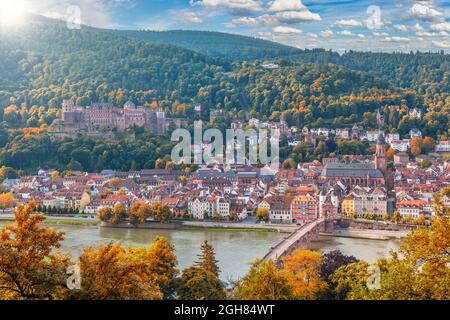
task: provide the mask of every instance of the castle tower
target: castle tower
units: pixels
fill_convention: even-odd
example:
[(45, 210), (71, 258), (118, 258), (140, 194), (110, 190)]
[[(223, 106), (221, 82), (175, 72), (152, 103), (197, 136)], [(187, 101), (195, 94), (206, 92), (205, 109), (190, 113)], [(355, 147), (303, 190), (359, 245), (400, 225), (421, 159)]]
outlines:
[(66, 123), (70, 124), (74, 123), (76, 119), (75, 118), (76, 107), (73, 101), (71, 100), (64, 100), (62, 104), (62, 113), (61, 117), (63, 122)]

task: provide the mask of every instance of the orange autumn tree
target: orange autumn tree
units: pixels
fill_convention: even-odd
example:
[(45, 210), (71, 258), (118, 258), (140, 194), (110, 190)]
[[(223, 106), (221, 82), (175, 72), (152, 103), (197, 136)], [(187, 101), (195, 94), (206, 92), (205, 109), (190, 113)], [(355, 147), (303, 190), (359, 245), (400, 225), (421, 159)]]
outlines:
[(66, 299), (97, 300), (130, 300), (128, 299), (149, 300), (162, 299), (163, 295), (158, 285), (155, 275), (148, 266), (148, 262), (139, 255), (135, 254), (135, 249), (126, 248), (119, 245), (110, 244), (96, 249), (90, 247), (86, 247), (81, 254), (79, 259), (81, 275), (81, 289), (69, 291)]
[[(398, 252), (392, 252), (390, 258), (379, 259), (374, 266), (378, 269), (378, 276), (374, 269), (369, 271), (367, 262), (362, 261), (344, 266), (336, 271), (331, 277), (336, 286), (336, 292), (338, 296), (347, 299), (396, 300), (450, 300), (450, 208), (446, 206), (444, 196), (448, 191), (444, 190), (435, 196), (435, 214), (431, 228), (418, 228), (410, 233), (402, 242)], [(372, 288), (367, 285), (370, 278), (371, 280), (378, 279), (378, 285)]]
[(156, 221), (163, 223), (168, 223), (172, 218), (173, 220), (173, 214), (169, 207), (166, 205), (156, 203), (152, 205), (152, 215)]
[(419, 137), (415, 137), (411, 139), (411, 151), (412, 155), (417, 156), (421, 154), (422, 152), (422, 145), (423, 147), (422, 139)]
[(395, 152), (390, 146), (386, 152), (386, 156), (390, 159), (393, 159)]
[(70, 263), (69, 257), (61, 255), (54, 250), (59, 248), (64, 237), (62, 233), (46, 227), (41, 227), (40, 224), (44, 219), (43, 215), (34, 213), (35, 205), (32, 203), (26, 206), (18, 206), (15, 211), (15, 222), (4, 227), (0, 232), (0, 299), (55, 299), (61, 296), (66, 290), (66, 270)]
[(124, 204), (122, 203), (116, 203), (113, 208), (112, 211), (112, 216), (109, 222), (112, 224), (119, 224), (121, 221), (126, 219), (128, 213), (126, 208)]
[(130, 249), (130, 253), (132, 253), (135, 258), (145, 260), (147, 267), (147, 271), (152, 274), (152, 280), (157, 284), (163, 295), (164, 299), (169, 299), (174, 298), (176, 283), (176, 278), (179, 273), (177, 266), (178, 263), (174, 251), (173, 247), (165, 237), (157, 237), (150, 248), (136, 248)]
[(295, 299), (308, 300), (317, 299), (318, 295), (324, 291), (327, 287), (327, 283), (321, 279), (319, 271), (322, 264), (323, 258), (322, 254), (318, 252), (302, 249), (297, 249), (289, 256), (283, 259), (283, 266), (281, 272), (286, 278), (292, 290)]
[(142, 201), (134, 201), (128, 209), (128, 217), (130, 221), (132, 224), (145, 223), (146, 219), (152, 216), (152, 210), (150, 205)]
[(112, 217), (112, 208), (108, 207), (103, 207), (98, 210), (97, 214), (100, 220), (100, 221), (105, 222), (109, 222), (109, 221)]
[(249, 271), (235, 287), (233, 295), (235, 299), (246, 300), (289, 300), (294, 299), (291, 286), (289, 284), (285, 276), (280, 271), (272, 260), (267, 261), (269, 262), (262, 262), (259, 264), (252, 266)]
[(10, 208), (14, 205), (14, 197), (12, 192), (7, 192), (9, 193), (4, 193), (0, 194), (0, 209), (4, 210)]

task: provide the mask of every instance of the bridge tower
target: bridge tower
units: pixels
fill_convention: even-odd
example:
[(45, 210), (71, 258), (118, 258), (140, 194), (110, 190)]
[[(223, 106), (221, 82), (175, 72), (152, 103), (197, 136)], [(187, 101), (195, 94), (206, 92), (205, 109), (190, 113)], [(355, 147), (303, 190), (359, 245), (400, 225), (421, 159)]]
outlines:
[(321, 228), (323, 232), (329, 233), (333, 233), (334, 225), (334, 219), (337, 214), (337, 208), (336, 203), (338, 203), (335, 193), (333, 189), (326, 192), (322, 190), (322, 191), (319, 197), (319, 218), (325, 219), (325, 221)]

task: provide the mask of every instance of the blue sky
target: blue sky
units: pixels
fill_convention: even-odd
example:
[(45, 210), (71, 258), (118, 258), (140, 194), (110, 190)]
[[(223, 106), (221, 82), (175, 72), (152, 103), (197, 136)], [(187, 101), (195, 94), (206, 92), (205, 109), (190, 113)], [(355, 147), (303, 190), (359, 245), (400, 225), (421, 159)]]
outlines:
[(31, 5), (34, 12), (53, 17), (64, 18), (67, 14), (68, 5), (78, 5), (81, 10), (81, 19), (83, 23), (99, 27), (123, 29), (140, 29), (163, 30), (179, 29), (219, 31), (247, 35), (279, 42), (302, 48), (314, 48), (318, 47), (340, 51), (352, 49), (381, 51), (440, 50), (450, 51), (450, 1), (434, 0), (402, 0), (394, 1), (354, 0), (171, 0), (34, 0)]

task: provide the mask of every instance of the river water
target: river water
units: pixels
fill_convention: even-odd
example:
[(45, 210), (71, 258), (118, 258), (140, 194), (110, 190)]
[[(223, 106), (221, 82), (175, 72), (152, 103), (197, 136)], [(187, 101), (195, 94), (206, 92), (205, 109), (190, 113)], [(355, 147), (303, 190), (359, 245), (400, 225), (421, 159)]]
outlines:
[[(75, 226), (59, 225), (54, 227), (66, 234), (62, 249), (71, 252), (74, 257), (78, 256), (84, 246), (96, 246), (111, 242), (140, 247), (150, 246), (156, 236), (163, 236), (170, 240), (175, 249), (180, 269), (190, 266), (196, 260), (201, 244), (206, 240), (214, 247), (221, 272), (221, 279), (226, 280), (235, 280), (247, 273), (250, 263), (256, 259), (264, 256), (268, 250), (289, 234), (273, 232), (260, 232), (201, 230), (161, 230), (101, 228), (89, 226)], [(375, 240), (342, 238), (323, 236), (317, 241), (312, 243), (311, 248), (325, 252), (338, 249), (345, 253), (373, 263), (378, 257), (386, 257), (390, 250), (398, 248), (399, 240)]]

